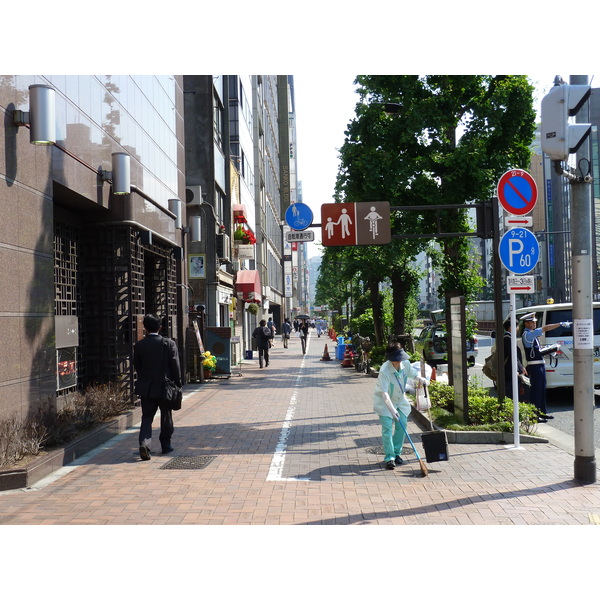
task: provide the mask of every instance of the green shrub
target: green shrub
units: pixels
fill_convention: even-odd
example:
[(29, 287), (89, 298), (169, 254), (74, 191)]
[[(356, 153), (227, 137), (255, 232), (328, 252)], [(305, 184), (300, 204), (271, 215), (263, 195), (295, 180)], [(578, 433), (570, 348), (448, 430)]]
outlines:
[(386, 346), (383, 345), (379, 346), (374, 345), (370, 353), (371, 365), (376, 368), (380, 368), (382, 364), (386, 361), (385, 354), (385, 350)]
[(452, 412), (454, 407), (454, 388), (447, 384), (435, 381), (431, 381), (428, 387), (428, 391), (432, 407), (436, 407)]
[[(479, 430), (513, 432), (513, 399), (507, 398), (500, 404), (497, 398), (490, 396), (488, 389), (481, 387), (477, 380), (468, 386), (469, 424), (460, 424), (453, 413), (454, 405), (454, 388), (448, 384), (432, 381), (428, 388), (432, 406), (431, 411), (432, 418), (437, 425), (445, 429), (462, 430)], [(533, 433), (537, 426), (538, 412), (534, 405), (526, 403), (519, 403), (519, 413), (520, 429), (527, 433)]]

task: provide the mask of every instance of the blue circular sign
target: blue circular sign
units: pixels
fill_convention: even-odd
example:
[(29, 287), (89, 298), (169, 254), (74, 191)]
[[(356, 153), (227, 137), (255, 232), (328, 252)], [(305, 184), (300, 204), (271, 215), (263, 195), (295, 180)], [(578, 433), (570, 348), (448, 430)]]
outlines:
[(539, 259), (539, 244), (536, 237), (529, 230), (522, 228), (514, 228), (507, 231), (502, 237), (499, 246), (499, 250), (500, 258), (505, 268), (510, 272), (521, 275), (528, 273), (534, 268)]
[(303, 203), (297, 202), (290, 205), (286, 211), (285, 216), (285, 221), (292, 229), (300, 231), (308, 228), (312, 224), (313, 218), (313, 213), (309, 206)]

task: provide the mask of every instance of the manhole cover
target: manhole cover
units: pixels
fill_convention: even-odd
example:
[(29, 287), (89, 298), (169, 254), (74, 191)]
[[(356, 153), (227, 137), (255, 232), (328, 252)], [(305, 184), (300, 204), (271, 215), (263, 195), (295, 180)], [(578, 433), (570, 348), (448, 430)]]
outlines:
[(159, 469), (184, 470), (198, 470), (207, 466), (216, 456), (178, 456), (173, 458), (162, 466)]

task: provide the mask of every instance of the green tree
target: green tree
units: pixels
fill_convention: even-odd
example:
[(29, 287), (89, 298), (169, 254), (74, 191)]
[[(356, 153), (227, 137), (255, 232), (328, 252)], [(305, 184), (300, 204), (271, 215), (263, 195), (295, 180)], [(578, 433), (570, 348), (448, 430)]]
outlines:
[[(462, 204), (490, 198), (502, 173), (511, 168), (528, 168), (531, 155), (530, 147), (535, 129), (535, 112), (533, 108), (533, 86), (526, 76), (460, 75), (431, 75), (427, 76), (358, 76), (360, 97), (374, 107), (392, 103), (397, 114), (390, 116), (388, 134), (381, 151), (386, 153), (395, 166), (395, 174), (388, 182), (396, 187), (396, 205)], [(448, 237), (439, 240), (442, 247), (439, 264), (442, 268), (443, 278), (441, 292), (446, 298), (459, 293), (471, 301), (484, 282), (474, 275), (468, 257), (472, 251), (468, 238)], [(448, 210), (441, 213), (443, 232), (470, 232), (466, 211)], [(421, 222), (424, 231), (432, 231), (432, 225)]]
[[(411, 206), (465, 204), (490, 198), (500, 175), (510, 168), (528, 168), (535, 123), (532, 97), (534, 88), (525, 76), (470, 75), (466, 76), (399, 76), (363, 75), (356, 78), (360, 100), (356, 108), (356, 117), (349, 123), (344, 144), (340, 150), (340, 165), (336, 185), (335, 200), (342, 202), (388, 201), (391, 206)], [(394, 297), (394, 333), (404, 332), (407, 300), (414, 293), (417, 277), (413, 264), (415, 256), (428, 245), (423, 239), (396, 238), (386, 246), (362, 246), (350, 248), (340, 254), (343, 270), (365, 283), (372, 303), (376, 343), (383, 342), (382, 313), (379, 285), (388, 277), (392, 282)], [(463, 294), (470, 302), (483, 284), (472, 264), (472, 247), (466, 237), (444, 237), (437, 240), (441, 248), (436, 260), (442, 276), (441, 293), (445, 298)], [(392, 234), (436, 233), (436, 226), (431, 211), (397, 210), (391, 216)], [(463, 233), (471, 231), (466, 210), (448, 209), (440, 212), (442, 232)], [(389, 104), (393, 104), (397, 114), (390, 114)]]

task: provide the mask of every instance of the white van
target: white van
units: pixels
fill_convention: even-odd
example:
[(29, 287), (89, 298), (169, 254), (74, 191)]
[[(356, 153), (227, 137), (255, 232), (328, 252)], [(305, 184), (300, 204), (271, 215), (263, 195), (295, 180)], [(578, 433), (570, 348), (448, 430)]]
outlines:
[[(560, 343), (560, 349), (553, 357), (545, 356), (546, 368), (547, 388), (573, 387), (573, 331), (572, 326), (568, 328), (560, 327), (546, 332), (539, 338), (541, 346)], [(518, 328), (520, 332), (519, 319), (527, 313), (535, 312), (537, 320), (536, 327), (562, 322), (573, 322), (571, 303), (562, 303), (531, 306), (517, 309), (516, 314)], [(600, 387), (600, 302), (593, 302), (594, 337), (594, 387)], [(526, 354), (522, 344), (522, 340), (518, 337), (518, 342), (521, 348), (526, 368)]]

